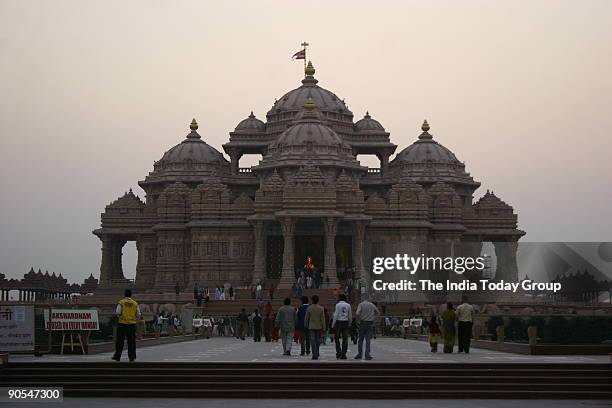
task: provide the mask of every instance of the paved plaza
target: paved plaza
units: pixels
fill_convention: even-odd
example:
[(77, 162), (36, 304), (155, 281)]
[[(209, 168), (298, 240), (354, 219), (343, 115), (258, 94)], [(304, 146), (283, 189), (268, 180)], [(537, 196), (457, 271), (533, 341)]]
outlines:
[[(227, 337), (215, 337), (208, 339), (200, 339), (192, 341), (145, 347), (137, 350), (137, 361), (168, 362), (273, 362), (286, 363), (311, 361), (309, 357), (299, 356), (299, 345), (293, 344), (292, 356), (282, 356), (282, 346), (280, 342), (268, 343), (264, 342), (256, 343), (249, 338), (244, 341)], [(431, 363), (485, 363), (489, 362), (526, 363), (602, 363), (609, 362), (609, 356), (533, 356), (472, 348), (469, 355), (455, 353), (451, 354), (431, 353), (426, 342), (399, 338), (379, 338), (372, 341), (372, 352), (375, 362)], [(11, 355), (11, 361), (65, 362), (70, 361), (110, 361), (112, 353), (106, 353), (87, 355), (47, 355), (40, 357), (25, 355)], [(321, 359), (312, 363), (336, 362), (334, 345), (329, 343), (321, 347)], [(354, 362), (352, 358), (357, 353), (357, 346), (350, 343), (347, 363)], [(126, 350), (123, 359), (127, 361)]]

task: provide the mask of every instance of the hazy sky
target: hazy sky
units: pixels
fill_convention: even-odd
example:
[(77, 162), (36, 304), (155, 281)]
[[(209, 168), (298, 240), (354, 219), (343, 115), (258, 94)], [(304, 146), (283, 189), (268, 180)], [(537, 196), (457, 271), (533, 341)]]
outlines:
[[(532, 241), (612, 241), (612, 1), (281, 1), (0, 1), (0, 273), (19, 278), (32, 266), (62, 273), (72, 281), (99, 274), (100, 242), (90, 231), (98, 227), (103, 207), (132, 187), (142, 197), (137, 181), (143, 179), (163, 153), (185, 137), (192, 117), (197, 118), (203, 139), (220, 150), (229, 133), (252, 110), (261, 119), (277, 97), (301, 84), (303, 63), (289, 60), (304, 39), (311, 43), (309, 54), (316, 68), (319, 84), (344, 98), (358, 120), (367, 110), (386, 127), (399, 151), (417, 139), (423, 119), (428, 118), (434, 138), (452, 150), (481, 185), (478, 196), (490, 188), (518, 211), (520, 227), (529, 233), (524, 239)], [(126, 276), (134, 277), (134, 244), (126, 249)]]

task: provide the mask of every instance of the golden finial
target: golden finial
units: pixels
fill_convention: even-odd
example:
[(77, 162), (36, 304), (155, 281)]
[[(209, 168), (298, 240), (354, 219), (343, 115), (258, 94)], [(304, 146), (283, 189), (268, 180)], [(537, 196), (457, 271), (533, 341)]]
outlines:
[(430, 127), (427, 121), (428, 120), (424, 120), (424, 121), (421, 128), (423, 132), (428, 132), (430, 129)]
[(309, 96), (306, 101), (304, 105), (307, 111), (312, 111), (315, 107), (314, 101), (313, 101), (312, 97)]
[(196, 118), (193, 118), (191, 124), (190, 123), (190, 128), (192, 131), (196, 131), (198, 129), (198, 125), (195, 119)]
[(308, 76), (313, 76), (315, 73), (315, 69), (311, 61), (309, 61), (305, 69), (305, 74)]

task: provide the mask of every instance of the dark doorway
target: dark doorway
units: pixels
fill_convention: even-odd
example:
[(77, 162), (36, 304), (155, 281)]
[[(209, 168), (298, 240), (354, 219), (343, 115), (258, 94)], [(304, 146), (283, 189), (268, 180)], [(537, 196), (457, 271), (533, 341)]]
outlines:
[(266, 264), (267, 278), (272, 279), (279, 279), (281, 275), (283, 264), (283, 255), (284, 241), (282, 236), (273, 235), (267, 237), (266, 254)]
[(335, 246), (336, 264), (338, 279), (343, 280), (354, 278), (353, 273), (354, 271), (352, 245), (352, 236), (336, 236), (335, 241)]

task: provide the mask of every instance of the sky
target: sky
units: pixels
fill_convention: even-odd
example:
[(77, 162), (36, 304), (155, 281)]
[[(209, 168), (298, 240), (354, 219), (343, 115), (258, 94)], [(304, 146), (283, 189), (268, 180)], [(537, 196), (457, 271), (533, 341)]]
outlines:
[[(303, 64), (290, 58), (304, 40), (309, 42), (308, 58), (313, 62), (320, 85), (343, 97), (357, 120), (367, 111), (387, 129), (399, 152), (417, 139), (423, 119), (428, 119), (434, 139), (451, 149), (481, 184), (476, 199), (489, 189), (515, 208), (527, 241), (612, 241), (612, 1), (304, 1), (66, 1), (0, 0), (0, 273), (19, 278), (32, 267), (61, 273), (72, 282), (99, 275), (101, 242), (90, 232), (98, 226), (105, 206), (131, 188), (142, 197), (145, 193), (137, 186), (167, 149), (182, 141), (194, 116), (204, 140), (219, 150), (235, 126), (252, 111), (262, 119), (274, 100), (301, 84)], [(135, 246), (127, 244), (123, 265), (127, 277), (134, 277)], [(257, 157), (244, 157), (240, 166), (256, 164)], [(375, 159), (359, 156), (363, 164), (377, 166)]]

